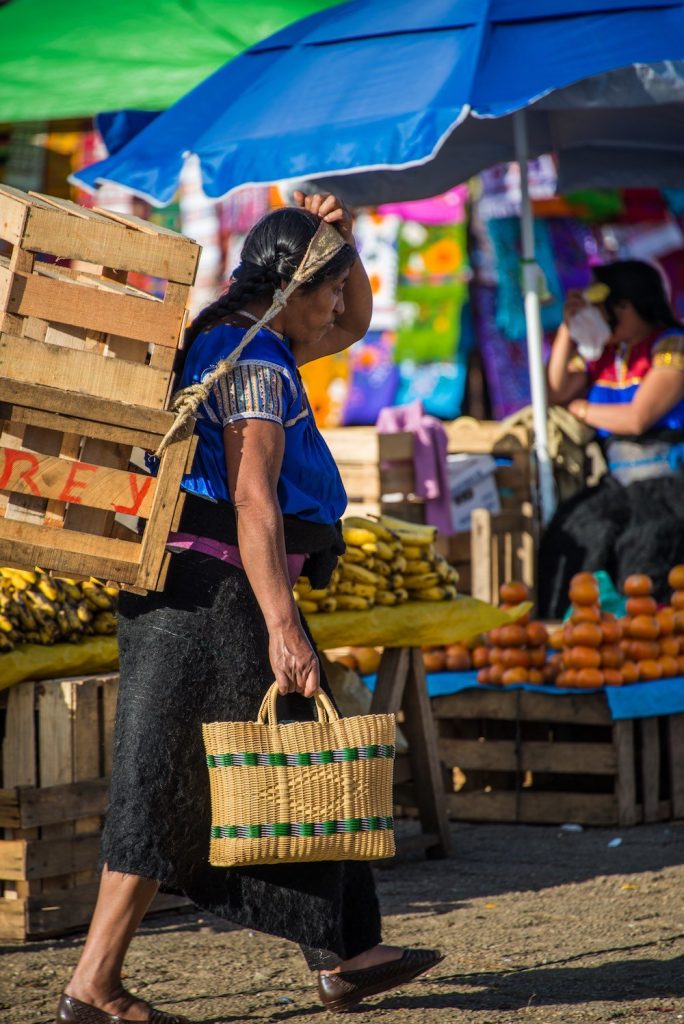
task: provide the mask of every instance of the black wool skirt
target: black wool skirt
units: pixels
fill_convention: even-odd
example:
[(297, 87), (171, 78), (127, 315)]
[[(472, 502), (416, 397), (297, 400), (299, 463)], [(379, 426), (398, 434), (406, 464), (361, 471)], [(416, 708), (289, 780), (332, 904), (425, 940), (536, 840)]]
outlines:
[[(274, 865), (235, 869), (216, 868), (209, 865), (210, 793), (200, 724), (220, 720), (255, 720), (264, 693), (273, 680), (268, 655), (268, 637), (265, 622), (244, 572), (209, 556), (190, 551), (173, 556), (165, 591), (143, 597), (122, 592), (119, 611), (120, 687), (115, 730), (111, 796), (103, 834), (101, 860), (111, 870), (158, 880), (165, 889), (184, 893), (198, 906), (246, 927), (276, 935), (347, 960), (381, 942), (380, 914), (370, 865), (363, 862), (330, 862)], [(313, 717), (313, 702), (295, 694), (279, 699), (279, 718), (306, 720)]]

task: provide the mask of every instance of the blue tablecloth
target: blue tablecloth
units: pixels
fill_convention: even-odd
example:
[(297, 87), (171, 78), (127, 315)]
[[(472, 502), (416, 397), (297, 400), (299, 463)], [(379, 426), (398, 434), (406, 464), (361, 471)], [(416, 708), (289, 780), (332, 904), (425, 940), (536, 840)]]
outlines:
[[(557, 696), (605, 691), (612, 720), (640, 718), (684, 713), (684, 676), (670, 679), (644, 683), (631, 684), (619, 687), (607, 687), (596, 690), (565, 689), (553, 686), (540, 686), (528, 684), (515, 684), (504, 689), (520, 689)], [(471, 688), (495, 690), (502, 690), (501, 686), (483, 686), (477, 683), (475, 671), (433, 673), (426, 675), (429, 697), (447, 696)], [(362, 677), (365, 684), (373, 691), (375, 685), (376, 675)]]

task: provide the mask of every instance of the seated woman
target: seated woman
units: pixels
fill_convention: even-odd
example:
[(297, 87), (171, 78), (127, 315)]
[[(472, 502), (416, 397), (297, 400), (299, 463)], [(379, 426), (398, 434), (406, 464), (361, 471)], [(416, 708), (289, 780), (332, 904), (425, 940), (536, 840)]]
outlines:
[(587, 303), (580, 293), (571, 293), (566, 300), (564, 321), (555, 338), (547, 371), (549, 402), (565, 405), (578, 419), (597, 430), (609, 470), (598, 486), (586, 489), (559, 507), (543, 538), (540, 550), (540, 612), (547, 617), (560, 617), (566, 609), (569, 579), (578, 571), (606, 570), (618, 588), (632, 571), (647, 573), (655, 580), (655, 597), (664, 602), (670, 597), (666, 576), (671, 565), (684, 561), (684, 351), (684, 327), (673, 315), (659, 270), (643, 261), (629, 260), (595, 268), (592, 274), (604, 293), (597, 307), (607, 325), (604, 351), (591, 360), (581, 357), (572, 336), (577, 315)]

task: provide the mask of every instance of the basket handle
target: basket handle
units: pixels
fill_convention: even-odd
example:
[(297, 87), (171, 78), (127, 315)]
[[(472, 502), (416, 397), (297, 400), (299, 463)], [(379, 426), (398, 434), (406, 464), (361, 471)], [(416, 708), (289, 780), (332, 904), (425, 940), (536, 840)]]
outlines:
[[(266, 692), (257, 716), (257, 723), (278, 726), (276, 703), (279, 693), (277, 683), (274, 682)], [(339, 719), (339, 715), (327, 694), (320, 688), (313, 696), (317, 709), (319, 722), (325, 722), (329, 723)]]

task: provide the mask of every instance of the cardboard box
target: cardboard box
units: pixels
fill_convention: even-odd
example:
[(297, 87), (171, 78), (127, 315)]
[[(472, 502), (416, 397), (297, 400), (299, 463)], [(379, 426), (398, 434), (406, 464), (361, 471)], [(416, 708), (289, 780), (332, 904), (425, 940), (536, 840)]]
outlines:
[(471, 514), (474, 509), (483, 508), (493, 513), (500, 513), (501, 505), (495, 477), (496, 464), (494, 459), (487, 455), (448, 455), (447, 461), (449, 484), (452, 501), (452, 525), (455, 532), (469, 531)]

